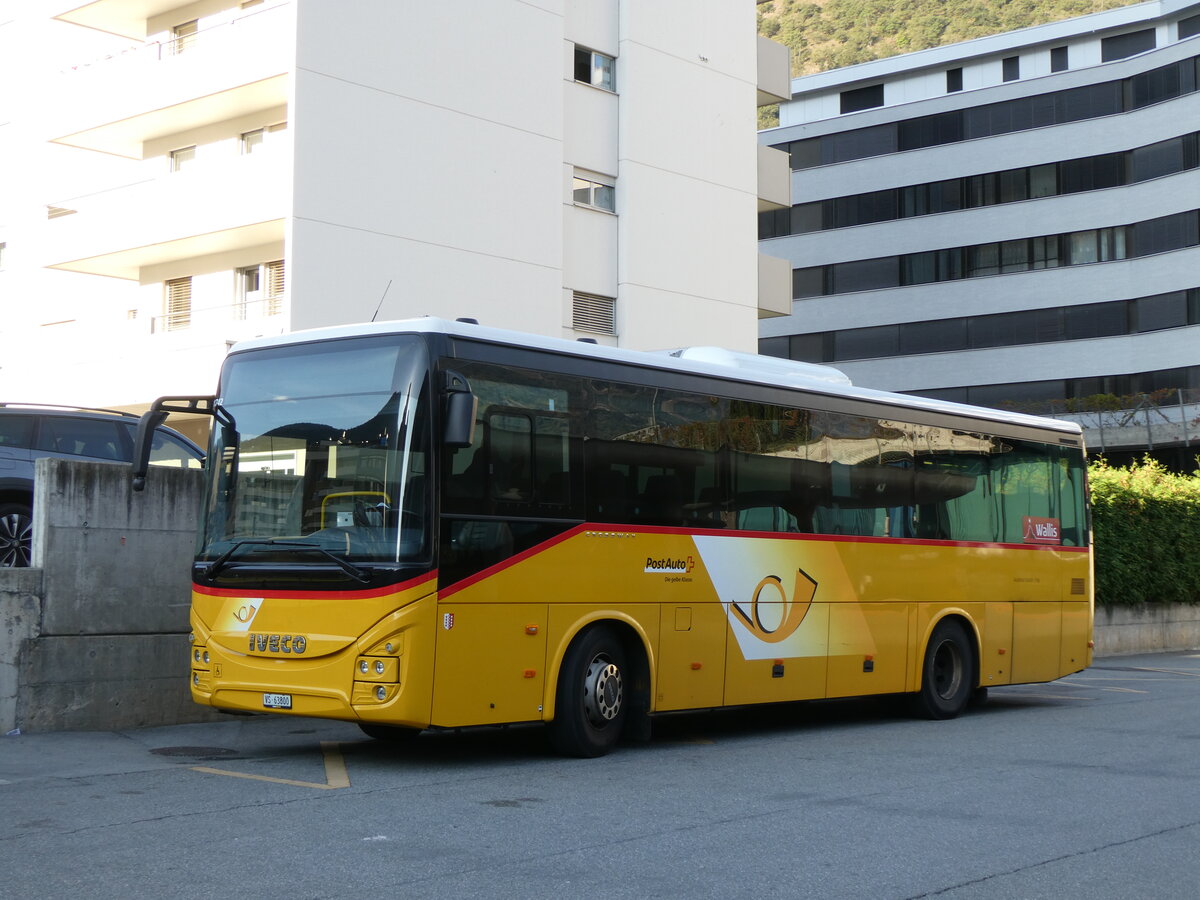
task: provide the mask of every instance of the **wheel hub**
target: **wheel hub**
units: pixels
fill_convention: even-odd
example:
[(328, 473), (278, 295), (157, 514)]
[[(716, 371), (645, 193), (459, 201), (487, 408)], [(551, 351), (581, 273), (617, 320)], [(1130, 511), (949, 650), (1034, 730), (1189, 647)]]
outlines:
[(0, 567), (15, 567), (28, 566), (30, 562), (30, 550), (32, 522), (20, 514), (11, 514), (0, 517)]
[(933, 680), (936, 693), (944, 700), (949, 700), (957, 694), (962, 680), (964, 667), (961, 655), (957, 646), (951, 641), (945, 641), (936, 648), (933, 660)]
[(588, 719), (593, 725), (602, 727), (616, 718), (620, 711), (623, 700), (623, 683), (620, 670), (607, 656), (599, 655), (590, 663), (585, 675), (584, 694), (584, 704)]

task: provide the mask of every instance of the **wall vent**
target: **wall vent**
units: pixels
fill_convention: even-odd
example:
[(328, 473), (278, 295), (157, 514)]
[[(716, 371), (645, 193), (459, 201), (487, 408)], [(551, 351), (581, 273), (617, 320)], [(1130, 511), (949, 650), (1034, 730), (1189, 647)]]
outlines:
[(608, 335), (616, 335), (615, 306), (615, 299), (575, 292), (573, 296), (572, 317), (572, 327), (576, 330)]

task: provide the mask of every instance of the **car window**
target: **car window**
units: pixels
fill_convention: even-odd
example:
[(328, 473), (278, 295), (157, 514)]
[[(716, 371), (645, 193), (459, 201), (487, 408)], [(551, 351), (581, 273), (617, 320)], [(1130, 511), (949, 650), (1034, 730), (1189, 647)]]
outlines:
[(18, 415), (0, 415), (0, 447), (6, 447), (28, 449), (31, 444), (34, 416)]
[(151, 465), (167, 466), (198, 469), (202, 466), (194, 450), (175, 437), (158, 429), (153, 438), (150, 460)]
[(51, 416), (42, 420), (37, 449), (59, 454), (84, 456), (96, 459), (129, 461), (131, 454), (130, 444), (118, 430), (118, 423), (95, 419), (55, 417)]

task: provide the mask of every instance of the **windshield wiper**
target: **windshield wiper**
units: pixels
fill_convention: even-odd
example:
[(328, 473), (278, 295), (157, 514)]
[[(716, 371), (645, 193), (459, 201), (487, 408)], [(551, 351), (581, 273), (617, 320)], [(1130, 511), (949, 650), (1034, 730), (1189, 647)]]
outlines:
[(245, 546), (265, 546), (316, 552), (325, 556), (351, 577), (363, 583), (370, 583), (371, 577), (369, 572), (337, 556), (324, 548), (310, 542), (297, 540), (253, 539), (236, 541), (231, 547), (207, 566), (204, 571), (206, 577), (211, 578), (227, 567), (236, 551)]

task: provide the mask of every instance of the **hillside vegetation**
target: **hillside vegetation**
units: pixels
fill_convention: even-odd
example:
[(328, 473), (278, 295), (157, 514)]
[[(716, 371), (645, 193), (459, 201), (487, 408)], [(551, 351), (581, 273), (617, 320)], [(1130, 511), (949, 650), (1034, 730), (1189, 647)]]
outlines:
[(758, 4), (758, 32), (792, 49), (793, 76), (806, 74), (1083, 15), (1130, 4), (1132, 0), (769, 0)]

